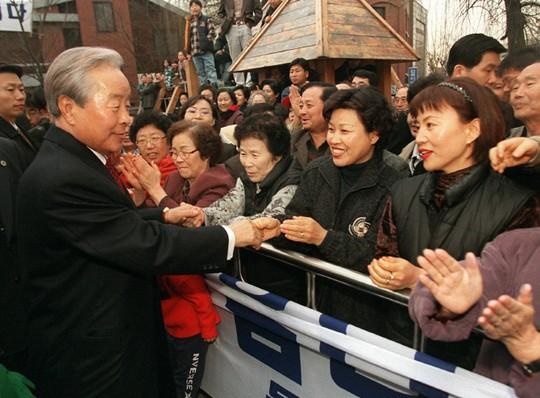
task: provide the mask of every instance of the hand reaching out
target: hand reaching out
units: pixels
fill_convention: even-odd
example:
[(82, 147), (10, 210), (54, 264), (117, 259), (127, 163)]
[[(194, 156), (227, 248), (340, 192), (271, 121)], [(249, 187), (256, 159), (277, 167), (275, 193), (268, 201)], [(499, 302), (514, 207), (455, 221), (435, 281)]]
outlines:
[(278, 220), (271, 217), (263, 217), (252, 220), (252, 222), (257, 229), (262, 233), (262, 241), (266, 241), (280, 235), (280, 223)]
[(378, 259), (374, 259), (368, 267), (371, 279), (377, 286), (393, 290), (399, 290), (407, 288), (412, 288), (416, 283), (420, 274), (423, 273), (421, 269), (415, 266), (408, 261), (402, 258), (387, 256)]
[(183, 222), (182, 225), (186, 227), (195, 227), (197, 228), (203, 225), (205, 221), (205, 214), (203, 209), (199, 207), (188, 204), (189, 203), (182, 202), (179, 207), (185, 210), (192, 209), (190, 210), (195, 210), (196, 213), (197, 214), (191, 217), (187, 216)]
[(503, 173), (506, 168), (524, 165), (532, 161), (537, 155), (539, 150), (539, 144), (535, 141), (529, 138), (523, 137), (515, 137), (513, 138), (509, 138), (499, 142), (496, 146), (490, 149), (489, 156), (491, 163), (493, 169), (499, 173)]
[(310, 217), (299, 216), (295, 216), (291, 219), (284, 220), (281, 226), (281, 233), (283, 233), (287, 239), (297, 242), (316, 245), (317, 246), (321, 245), (326, 237), (328, 231), (322, 227), (319, 223)]
[(194, 206), (184, 203), (177, 207), (164, 212), (164, 218), (166, 223), (180, 225), (188, 227), (199, 227), (204, 221), (204, 214), (202, 210), (198, 207)]

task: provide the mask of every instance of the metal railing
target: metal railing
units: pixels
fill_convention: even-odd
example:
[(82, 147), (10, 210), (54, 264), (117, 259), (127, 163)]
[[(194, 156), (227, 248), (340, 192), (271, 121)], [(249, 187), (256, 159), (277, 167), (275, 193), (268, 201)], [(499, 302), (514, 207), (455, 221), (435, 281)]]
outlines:
[[(296, 252), (287, 250), (280, 250), (267, 243), (263, 243), (259, 250), (247, 249), (241, 250), (249, 250), (272, 259), (292, 266), (307, 272), (307, 306), (316, 310), (316, 304), (315, 277), (318, 276), (330, 279), (337, 282), (397, 304), (407, 308), (408, 305), (410, 290), (394, 291), (378, 287), (371, 280), (368, 275), (333, 264), (317, 258)], [(419, 327), (414, 323), (413, 349), (423, 352), (424, 346), (424, 338)], [(240, 268), (240, 256), (236, 255), (234, 259), (236, 275), (241, 275)]]

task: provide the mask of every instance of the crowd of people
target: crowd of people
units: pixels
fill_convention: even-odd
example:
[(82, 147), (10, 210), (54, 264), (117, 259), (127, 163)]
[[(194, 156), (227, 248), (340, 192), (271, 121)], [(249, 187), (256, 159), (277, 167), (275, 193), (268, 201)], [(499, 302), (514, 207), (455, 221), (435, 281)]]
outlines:
[[(535, 279), (540, 258), (540, 48), (531, 47), (502, 56), (507, 51), (495, 38), (473, 33), (458, 40), (449, 51), (448, 77), (431, 75), (397, 91), (392, 102), (377, 88), (378, 76), (367, 67), (355, 70), (343, 84), (315, 81), (307, 59), (294, 59), (289, 65), (289, 81), (264, 80), (253, 90), (243, 86), (216, 89), (207, 57), (192, 45), (190, 56), (208, 74), (196, 96), (185, 95), (179, 110), (167, 115), (145, 102), (151, 78), (140, 91), (143, 111), (130, 117), (130, 86), (121, 69), (123, 61), (115, 50), (81, 47), (62, 52), (48, 68), (43, 93), (27, 96), (21, 81), (22, 71), (17, 65), (0, 64), (0, 253), (2, 258), (0, 296), (0, 363), (29, 377), (40, 397), (107, 396), (170, 396), (174, 380), (177, 394), (196, 396), (201, 383), (207, 347), (218, 337), (219, 318), (200, 273), (227, 271), (234, 247), (259, 246), (262, 242), (308, 254), (367, 275), (380, 289), (412, 289), (409, 313), (430, 339), (427, 352), (466, 367), (475, 362), (477, 372), (513, 386), (520, 397), (534, 397), (540, 390), (540, 283)], [(409, 318), (377, 297), (369, 297), (329, 279), (316, 278), (317, 308), (322, 312), (410, 346)], [(306, 280), (304, 272), (248, 251), (242, 251), (241, 279), (304, 305), (306, 301)], [(232, 0), (219, 10), (230, 24), (226, 39), (240, 52), (248, 39), (247, 29), (263, 15), (245, 1), (246, 15), (239, 15)], [(478, 325), (486, 333), (479, 353), (471, 342), (454, 347), (440, 341), (464, 341)], [(200, 1), (189, 4), (199, 11), (193, 34), (214, 28), (200, 13)], [(195, 43), (202, 51), (209, 44), (199, 38)], [(248, 82), (248, 75), (233, 77), (237, 83)]]

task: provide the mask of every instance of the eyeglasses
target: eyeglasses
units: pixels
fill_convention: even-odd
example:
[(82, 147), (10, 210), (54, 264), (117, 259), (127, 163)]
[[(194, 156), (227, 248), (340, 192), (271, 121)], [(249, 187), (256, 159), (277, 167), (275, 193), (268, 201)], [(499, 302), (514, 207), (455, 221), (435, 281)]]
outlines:
[(171, 150), (170, 153), (171, 158), (175, 159), (178, 157), (183, 160), (187, 159), (190, 155), (198, 151), (198, 149), (194, 149), (190, 151), (179, 151)]
[(136, 145), (143, 147), (150, 143), (150, 144), (155, 145), (156, 145), (162, 140), (166, 138), (165, 136), (153, 136), (148, 139), (142, 139), (136, 140)]
[(192, 107), (191, 107), (186, 110), (186, 114), (192, 115), (198, 114), (201, 116), (209, 116), (213, 113), (209, 110), (205, 109), (200, 109)]

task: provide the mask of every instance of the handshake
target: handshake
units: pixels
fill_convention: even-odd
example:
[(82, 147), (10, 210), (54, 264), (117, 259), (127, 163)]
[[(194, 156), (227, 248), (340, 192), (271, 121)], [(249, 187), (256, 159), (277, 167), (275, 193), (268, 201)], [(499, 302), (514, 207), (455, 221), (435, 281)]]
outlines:
[(280, 223), (278, 220), (271, 217), (262, 217), (252, 220), (246, 219), (232, 223), (229, 226), (234, 232), (236, 239), (235, 247), (242, 247), (251, 246), (258, 250), (263, 242), (278, 236), (280, 235)]
[[(271, 217), (263, 217), (252, 220), (246, 219), (234, 222), (229, 225), (235, 236), (235, 247), (244, 247), (251, 246), (258, 249), (263, 242), (280, 235), (280, 221)], [(177, 207), (164, 212), (164, 219), (166, 223), (180, 225), (187, 227), (199, 227), (204, 224), (205, 216), (201, 208), (183, 203)]]

